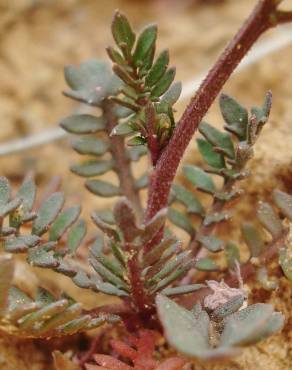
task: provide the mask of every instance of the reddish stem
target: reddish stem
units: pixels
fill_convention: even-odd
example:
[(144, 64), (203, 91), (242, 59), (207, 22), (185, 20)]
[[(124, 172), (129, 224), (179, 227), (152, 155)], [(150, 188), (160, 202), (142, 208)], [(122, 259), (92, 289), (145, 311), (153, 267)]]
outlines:
[(149, 191), (148, 203), (146, 215), (146, 221), (150, 219), (161, 209), (167, 206), (170, 189), (178, 167), (183, 155), (199, 124), (223, 86), (239, 63), (247, 53), (259, 37), (268, 29), (282, 22), (278, 17), (277, 9), (277, 2), (274, 0), (260, 0), (246, 21), (235, 36), (228, 45), (203, 82), (195, 95), (191, 100), (174, 131), (173, 135), (168, 145), (160, 157), (154, 170), (151, 176)]

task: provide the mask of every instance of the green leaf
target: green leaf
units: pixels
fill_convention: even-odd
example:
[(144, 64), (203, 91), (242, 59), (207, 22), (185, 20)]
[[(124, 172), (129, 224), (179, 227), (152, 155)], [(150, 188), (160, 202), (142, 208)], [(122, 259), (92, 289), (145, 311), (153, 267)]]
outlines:
[(230, 214), (226, 212), (220, 212), (222, 213), (217, 213), (211, 214), (206, 216), (203, 222), (204, 227), (205, 226), (208, 226), (212, 224), (217, 223), (224, 222), (230, 219)]
[(11, 190), (10, 185), (8, 181), (5, 177), (1, 176), (0, 179), (0, 207), (4, 206), (9, 200), (11, 195)]
[(59, 262), (55, 257), (53, 252), (52, 251), (48, 252), (44, 247), (45, 246), (38, 246), (33, 248), (29, 249), (27, 261), (28, 260), (29, 265), (33, 266), (45, 268), (56, 268), (58, 267), (60, 263)]
[(243, 107), (233, 98), (225, 94), (221, 94), (219, 102), (220, 106), (221, 112), (225, 121), (229, 127), (227, 128), (229, 129), (238, 136), (240, 140), (244, 140), (246, 138), (248, 119), (248, 111)]
[(288, 280), (292, 281), (292, 262), (291, 251), (289, 250), (289, 246), (285, 246), (284, 244), (279, 250), (279, 262), (284, 273)]
[(76, 114), (65, 118), (60, 122), (60, 126), (66, 131), (73, 134), (89, 134), (104, 130), (106, 127), (106, 123), (104, 117), (97, 117), (92, 115), (86, 114)]
[(146, 143), (146, 142), (145, 138), (144, 138), (140, 136), (134, 136), (134, 137), (127, 141), (127, 145), (132, 146), (136, 146), (145, 145)]
[(155, 293), (159, 291), (173, 283), (176, 280), (181, 278), (186, 275), (187, 272), (189, 271), (193, 264), (193, 261), (188, 261), (184, 263), (179, 265), (178, 265), (176, 269), (170, 273), (170, 274), (159, 281), (158, 281), (156, 285), (151, 291), (151, 293)]
[(107, 53), (109, 57), (112, 61), (113, 62), (121, 66), (126, 64), (126, 62), (121, 54), (113, 48), (109, 46), (106, 49)]
[(151, 87), (157, 83), (158, 81), (164, 74), (167, 69), (169, 62), (169, 50), (165, 50), (160, 53), (160, 54), (150, 70), (146, 77), (145, 81), (146, 85)]
[(163, 76), (156, 84), (152, 90), (151, 93), (151, 97), (153, 98), (157, 98), (164, 94), (168, 89), (172, 83), (175, 77), (176, 71), (175, 67), (171, 67), (173, 68), (168, 69)]
[(262, 125), (267, 122), (268, 116), (269, 118), (272, 102), (272, 95), (271, 91), (268, 91), (266, 94), (264, 103), (262, 107), (261, 108), (253, 107), (251, 110), (252, 115), (255, 115), (257, 124), (262, 124)]
[(40, 309), (36, 312), (34, 312), (27, 316), (21, 321), (19, 326), (21, 330), (33, 331), (35, 324), (44, 320), (45, 320), (49, 319), (55, 315), (64, 311), (68, 305), (68, 301), (64, 299), (51, 303)]
[(112, 209), (106, 208), (101, 210), (95, 211), (95, 214), (99, 216), (102, 221), (108, 224), (113, 225), (115, 224), (115, 219), (114, 221), (113, 213)]
[(101, 230), (107, 235), (111, 238), (115, 240), (120, 240), (119, 235), (114, 227), (106, 223), (99, 217), (98, 213), (94, 212), (95, 213), (92, 213), (91, 217), (93, 221), (98, 227)]
[(256, 276), (257, 280), (261, 285), (264, 289), (269, 291), (277, 289), (279, 284), (278, 283), (276, 279), (277, 278), (269, 278), (267, 268), (264, 266), (260, 266), (262, 267), (259, 267), (256, 273)]
[(84, 238), (86, 234), (87, 227), (85, 221), (81, 219), (69, 230), (67, 239), (67, 243), (70, 253), (75, 253), (76, 250), (79, 246)]
[(99, 160), (90, 160), (78, 165), (74, 165), (70, 167), (71, 171), (79, 176), (84, 177), (91, 177), (104, 174), (112, 169), (114, 165), (113, 161)]
[(165, 251), (172, 247), (172, 246), (177, 244), (177, 240), (173, 237), (171, 237), (163, 240), (162, 242), (155, 246), (143, 256), (143, 261), (144, 267), (146, 267), (152, 265), (160, 260), (163, 255)]
[(24, 180), (22, 184), (17, 193), (17, 197), (22, 199), (22, 207), (24, 212), (30, 212), (32, 209), (34, 204), (36, 193), (36, 187), (34, 182), (32, 176), (27, 176)]
[(216, 191), (215, 185), (210, 175), (209, 175), (204, 171), (198, 167), (189, 165), (185, 165), (183, 169), (184, 174), (189, 181), (196, 186), (199, 190), (212, 194)]
[(132, 29), (126, 16), (118, 11), (117, 11), (114, 16), (111, 27), (113, 36), (115, 41), (119, 47), (123, 50), (123, 49), (120, 44), (125, 44), (127, 47), (128, 53), (131, 51), (135, 41), (135, 34)]
[(8, 302), (8, 307), (7, 311), (9, 314), (9, 318), (11, 322), (15, 322), (20, 318), (37, 310), (42, 307), (42, 304), (34, 302), (32, 300), (29, 296), (19, 289), (14, 286), (13, 286), (9, 289)]
[(14, 273), (14, 263), (12, 258), (7, 256), (0, 256), (0, 316), (6, 309), (6, 308), (8, 301), (8, 295), (9, 291), (12, 281)]
[(201, 236), (197, 236), (197, 240), (206, 248), (210, 251), (213, 252), (218, 252), (222, 250), (224, 246), (224, 241), (223, 241), (219, 239), (214, 236), (210, 235), (209, 236), (199, 235)]
[[(154, 284), (156, 285), (157, 284), (161, 283), (162, 279), (163, 279), (175, 271), (176, 272), (184, 265), (186, 261), (189, 262), (188, 256), (189, 258), (190, 256), (190, 251), (185, 251), (179, 254), (178, 254), (173, 258), (166, 262), (160, 270), (153, 276), (147, 279), (146, 283), (145, 281), (146, 286), (150, 286)], [(161, 286), (162, 289), (165, 286)]]
[(63, 325), (76, 318), (81, 316), (82, 312), (82, 305), (79, 303), (75, 303), (70, 306), (64, 311), (52, 317), (48, 320), (44, 321), (39, 330), (38, 331), (39, 336), (42, 332), (44, 335), (47, 331), (47, 333), (55, 329), (59, 326)]
[(159, 318), (163, 326), (165, 333), (165, 335), (170, 345), (180, 352), (188, 356), (194, 357), (204, 357), (204, 355), (209, 349), (209, 318), (206, 312), (201, 310), (196, 316), (191, 312), (187, 310), (165, 296), (158, 294), (156, 297), (156, 302)]
[(201, 122), (199, 126), (199, 130), (201, 134), (205, 137), (207, 141), (211, 143), (214, 147), (218, 148), (227, 156), (232, 159), (235, 157), (234, 147), (231, 138), (229, 134), (221, 132), (214, 127), (205, 122)]
[(37, 302), (41, 302), (42, 305), (46, 305), (55, 302), (56, 300), (54, 296), (51, 292), (46, 289), (42, 288), (38, 288), (36, 292), (35, 299)]
[(222, 304), (218, 307), (212, 312), (212, 320), (217, 321), (221, 321), (221, 320), (237, 311), (241, 308), (245, 300), (245, 297), (242, 293), (238, 295), (231, 298), (225, 303)]
[(171, 86), (165, 93), (161, 98), (160, 103), (162, 105), (166, 105), (172, 107), (178, 100), (181, 94), (182, 88), (182, 83), (180, 81), (173, 83)]
[(217, 271), (220, 269), (219, 267), (212, 259), (208, 258), (201, 258), (196, 262), (195, 267), (195, 268), (201, 271)]
[(137, 147), (133, 147), (128, 150), (128, 155), (131, 161), (137, 161), (143, 156), (147, 154), (147, 148), (144, 146), (135, 146)]
[(116, 287), (120, 289), (122, 289), (126, 291), (128, 290), (128, 286), (123, 280), (113, 273), (107, 268), (105, 267), (98, 261), (96, 259), (90, 258), (89, 261), (92, 266), (97, 273), (107, 282), (111, 283)]
[(191, 284), (189, 285), (184, 285), (168, 288), (163, 289), (161, 292), (163, 295), (168, 296), (175, 296), (193, 293), (194, 292), (198, 290), (207, 287), (203, 284)]
[(191, 222), (184, 214), (173, 208), (169, 208), (168, 211), (168, 217), (171, 222), (180, 228), (186, 231), (188, 234), (193, 235), (194, 235), (195, 231), (194, 227), (193, 227)]
[(257, 209), (257, 217), (261, 223), (271, 234), (275, 239), (279, 237), (282, 233), (283, 228), (281, 222), (279, 218), (270, 204), (262, 202), (260, 202)]
[(68, 208), (61, 212), (53, 223), (50, 229), (50, 233), (49, 238), (50, 241), (56, 241), (60, 239), (66, 231), (78, 218), (80, 214), (81, 210), (80, 206), (74, 206), (69, 208)]
[[(0, 217), (4, 217), (9, 214), (10, 214), (14, 211), (21, 205), (22, 201), (22, 199), (18, 198), (14, 198), (9, 202), (4, 205), (0, 208)], [(9, 226), (13, 226), (15, 225), (11, 225)]]
[(63, 206), (64, 202), (64, 197), (63, 193), (58, 192), (51, 195), (41, 206), (38, 212), (38, 215), (33, 224), (32, 229), (32, 234), (38, 235), (40, 236), (48, 230), (49, 226), (55, 219), (61, 210)]
[(115, 126), (112, 131), (111, 134), (111, 136), (116, 135), (126, 135), (131, 134), (135, 131), (131, 125), (127, 120), (126, 122), (122, 122)]
[(190, 191), (181, 185), (173, 184), (172, 189), (175, 195), (176, 200), (177, 200), (186, 206), (189, 213), (192, 213), (197, 214), (202, 216), (205, 212), (203, 207), (198, 199), (195, 195), (195, 194)]
[(99, 106), (107, 96), (116, 94), (121, 85), (121, 81), (113, 74), (107, 63), (96, 60), (90, 60), (79, 65), (81, 66), (69, 66), (65, 67), (65, 77), (66, 81), (72, 90), (66, 91), (65, 94), (70, 97), (89, 104)]
[(95, 241), (90, 250), (91, 255), (99, 262), (103, 265), (103, 267), (110, 271), (115, 275), (122, 279), (123, 281), (125, 273), (125, 272), (121, 264), (114, 259), (111, 259), (103, 253), (101, 252), (104, 248), (104, 244), (102, 239), (98, 237), (97, 237), (96, 241)]
[(282, 191), (276, 189), (276, 190), (273, 191), (273, 197), (274, 201), (285, 217), (287, 217), (291, 222), (292, 220), (292, 196)]
[(25, 236), (14, 237), (5, 241), (4, 248), (5, 246), (5, 251), (13, 253), (19, 252), (20, 253), (27, 251), (27, 249), (35, 246), (40, 242), (40, 238), (38, 236), (34, 235), (23, 235)]
[(226, 257), (227, 263), (229, 269), (234, 269), (236, 266), (236, 260), (239, 264), (240, 262), (240, 255), (239, 248), (233, 242), (229, 241), (224, 248)]
[(102, 197), (109, 197), (121, 195), (120, 188), (110, 183), (100, 180), (87, 180), (85, 184), (86, 188), (92, 193)]
[(284, 318), (282, 314), (273, 311), (273, 307), (268, 304), (259, 303), (257, 304), (251, 305), (227, 317), (222, 335), (220, 339), (220, 346), (233, 346), (254, 344), (282, 329), (284, 322)]
[(139, 67), (143, 66), (145, 57), (146, 57), (148, 53), (154, 46), (156, 42), (157, 34), (157, 26), (155, 25), (150, 25), (144, 29), (140, 35), (137, 41), (137, 43), (133, 56), (134, 67)]
[(86, 137), (75, 140), (72, 144), (73, 149), (77, 151), (79, 154), (94, 155), (98, 156), (102, 155), (109, 150), (109, 143), (104, 140), (96, 138), (97, 137), (88, 136), (90, 137)]
[(257, 230), (255, 226), (249, 223), (245, 223), (242, 227), (242, 234), (245, 241), (247, 245), (248, 246), (252, 257), (258, 257), (261, 253), (263, 250), (264, 246), (264, 242), (259, 231)]
[(223, 155), (214, 151), (213, 148), (214, 148), (212, 144), (211, 144), (207, 141), (203, 139), (197, 139), (198, 149), (206, 163), (212, 167), (220, 169), (225, 167), (225, 163)]

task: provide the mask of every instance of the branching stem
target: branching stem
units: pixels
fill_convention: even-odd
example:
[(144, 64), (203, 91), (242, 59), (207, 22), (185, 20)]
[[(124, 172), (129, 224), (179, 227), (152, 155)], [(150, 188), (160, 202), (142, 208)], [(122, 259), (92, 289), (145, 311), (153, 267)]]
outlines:
[[(125, 149), (124, 138), (120, 136), (111, 136), (111, 145), (110, 150), (115, 161), (116, 165), (116, 171), (119, 179), (122, 192), (129, 200), (133, 205), (138, 216), (141, 217), (143, 213), (141, 202), (138, 190), (135, 185), (135, 180), (132, 173), (131, 169), (130, 160)], [(113, 103), (107, 100), (104, 105), (104, 113), (108, 121), (107, 130), (109, 135), (117, 123), (117, 119), (112, 110)]]
[(235, 36), (228, 45), (208, 74), (195, 95), (191, 100), (175, 129), (172, 137), (168, 145), (160, 157), (151, 175), (146, 216), (146, 220), (150, 219), (161, 209), (167, 206), (169, 194), (172, 182), (176, 174), (179, 164), (188, 145), (199, 124), (223, 86), (239, 63), (247, 53), (256, 41), (264, 32), (280, 23), (289, 22), (291, 15), (277, 10), (278, 2), (274, 0), (260, 0), (246, 21)]

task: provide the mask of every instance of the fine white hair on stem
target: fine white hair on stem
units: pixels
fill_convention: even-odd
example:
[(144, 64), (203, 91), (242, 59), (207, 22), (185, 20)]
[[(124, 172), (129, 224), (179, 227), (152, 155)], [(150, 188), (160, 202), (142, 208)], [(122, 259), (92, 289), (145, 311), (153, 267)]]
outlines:
[[(292, 36), (291, 27), (287, 26), (280, 26), (273, 36), (266, 40), (264, 40), (258, 43), (249, 54), (240, 64), (237, 68), (234, 73), (238, 73), (262, 59), (262, 58), (283, 48), (292, 43)], [(45, 144), (51, 143), (64, 138), (68, 134), (58, 127), (54, 128), (48, 129), (36, 134), (4, 143), (0, 145), (0, 156), (3, 156), (23, 151)], [(192, 96), (206, 75), (206, 72), (204, 72), (184, 84), (180, 100), (184, 100)]]

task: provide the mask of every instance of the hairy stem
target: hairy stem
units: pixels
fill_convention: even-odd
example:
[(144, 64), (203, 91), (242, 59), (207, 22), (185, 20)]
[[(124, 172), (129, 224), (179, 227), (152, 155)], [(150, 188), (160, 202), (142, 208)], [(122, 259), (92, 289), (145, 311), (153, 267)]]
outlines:
[[(132, 204), (138, 216), (141, 218), (143, 214), (143, 211), (139, 194), (138, 190), (135, 185), (135, 180), (132, 173), (131, 169), (130, 160), (126, 151), (124, 140), (121, 136), (111, 136), (111, 145), (110, 150), (116, 165), (115, 169), (119, 179), (121, 189), (123, 193), (129, 200)], [(107, 100), (104, 105), (104, 113), (108, 121), (107, 130), (109, 135), (117, 123), (117, 119), (113, 112), (113, 103)]]
[(152, 171), (148, 199), (148, 203), (146, 215), (146, 220), (150, 219), (161, 209), (167, 206), (171, 184), (176, 174), (178, 167), (183, 155), (199, 124), (223, 86), (239, 63), (247, 53), (256, 41), (266, 30), (275, 26), (279, 23), (285, 22), (277, 18), (278, 14), (276, 9), (279, 3), (274, 0), (260, 0), (249, 17), (235, 36), (228, 45), (208, 74), (195, 95), (191, 100), (174, 131), (173, 135), (168, 145), (159, 159), (156, 166)]
[(132, 251), (131, 255), (129, 258), (127, 263), (130, 276), (131, 290), (132, 297), (132, 301), (134, 308), (138, 310), (138, 314), (143, 323), (144, 321), (146, 324), (153, 312), (153, 302), (150, 297), (146, 292), (144, 288), (144, 281), (142, 280), (141, 273), (142, 272), (140, 266), (139, 267), (138, 255), (137, 251)]

